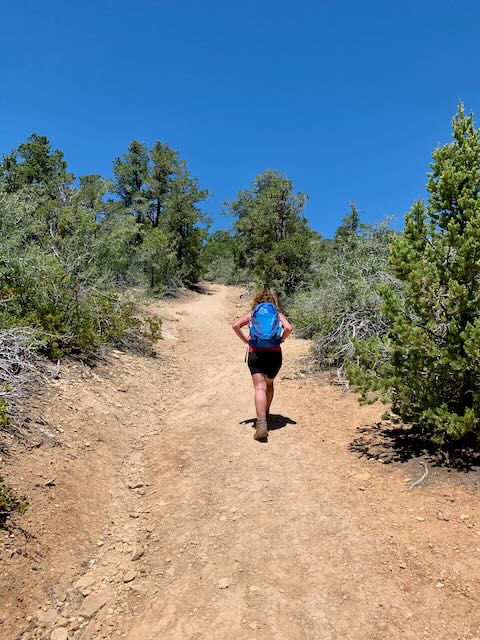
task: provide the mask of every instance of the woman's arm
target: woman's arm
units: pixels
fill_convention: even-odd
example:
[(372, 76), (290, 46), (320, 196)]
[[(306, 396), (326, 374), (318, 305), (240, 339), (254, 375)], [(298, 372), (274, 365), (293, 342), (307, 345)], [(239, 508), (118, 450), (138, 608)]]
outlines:
[(283, 330), (282, 336), (281, 338), (281, 342), (284, 342), (287, 338), (292, 332), (293, 328), (285, 316), (281, 313), (279, 313), (279, 317), (282, 324)]
[(250, 312), (235, 321), (232, 325), (234, 331), (245, 344), (248, 344), (248, 338), (243, 334), (242, 327), (246, 325), (250, 322), (251, 315)]

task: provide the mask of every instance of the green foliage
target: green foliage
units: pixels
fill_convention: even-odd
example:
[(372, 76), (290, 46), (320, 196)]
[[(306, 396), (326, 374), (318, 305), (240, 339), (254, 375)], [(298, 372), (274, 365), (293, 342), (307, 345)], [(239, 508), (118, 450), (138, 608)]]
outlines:
[(80, 204), (90, 211), (95, 213), (97, 216), (104, 212), (106, 207), (104, 201), (105, 196), (113, 189), (113, 183), (96, 174), (92, 174), (90, 175), (82, 176), (79, 181), (80, 183), (76, 196)]
[(95, 266), (99, 278), (104, 285), (113, 287), (138, 285), (142, 283), (145, 275), (139, 254), (141, 246), (141, 227), (135, 220), (121, 205), (109, 203), (107, 210), (97, 222), (95, 234), (91, 264)]
[[(138, 328), (131, 307), (122, 303), (114, 288), (119, 286), (147, 284), (151, 289), (161, 293), (198, 280), (202, 273), (201, 254), (208, 220), (198, 207), (207, 194), (190, 175), (184, 161), (164, 143), (156, 142), (150, 150), (135, 139), (124, 156), (114, 161), (114, 181), (109, 181), (98, 175), (82, 176), (76, 188), (61, 151), (52, 150), (48, 138), (34, 134), (0, 162), (0, 329), (22, 326), (35, 328), (42, 350), (51, 358), (77, 353), (90, 353), (103, 343), (119, 340), (125, 332)], [(114, 189), (117, 199), (107, 199)]]
[(121, 305), (116, 296), (100, 285), (98, 266), (92, 261), (98, 252), (97, 225), (94, 214), (72, 200), (67, 206), (38, 194), (29, 187), (12, 194), (0, 193), (0, 231), (0, 329), (18, 326), (30, 326), (36, 328), (44, 352), (54, 359), (70, 353), (88, 353), (103, 343), (116, 338), (132, 324), (132, 311)]
[(178, 173), (186, 170), (185, 163), (180, 160), (177, 152), (173, 150), (166, 144), (156, 141), (153, 146), (150, 153), (151, 161), (151, 167), (146, 179), (148, 196), (150, 204), (149, 209), (149, 217), (153, 226), (158, 227), (162, 219), (162, 215), (165, 211), (167, 198), (172, 188), (172, 183), (175, 179)]
[(144, 190), (145, 182), (147, 178), (149, 157), (147, 147), (138, 141), (134, 140), (130, 143), (128, 151), (124, 154), (123, 159), (115, 158), (113, 165), (115, 190), (121, 199), (123, 203), (135, 217), (137, 222), (144, 222), (146, 209), (146, 200)]
[(293, 187), (292, 182), (279, 173), (268, 170), (257, 176), (251, 189), (240, 192), (234, 202), (227, 204), (227, 210), (235, 219), (234, 229), (238, 244), (235, 253), (235, 267), (250, 273), (258, 287), (271, 287), (281, 294), (289, 296), (298, 288), (308, 283), (310, 278), (312, 233), (305, 218), (301, 215), (306, 199), (305, 195), (292, 192)]
[(209, 219), (198, 206), (208, 195), (207, 191), (199, 188), (197, 180), (191, 176), (184, 161), (180, 159), (178, 153), (166, 144), (156, 141), (150, 150), (137, 141), (133, 141), (123, 159), (117, 158), (114, 162), (114, 188), (123, 205), (123, 210), (134, 218), (139, 227), (135, 241), (138, 251), (136, 263), (142, 266), (146, 280), (151, 288), (157, 290), (168, 290), (184, 284), (195, 284), (202, 275), (201, 253), (203, 243), (207, 233)]
[(28, 503), (24, 500), (17, 497), (13, 491), (4, 481), (3, 477), (0, 476), (0, 524), (4, 523), (8, 516), (15, 512), (22, 514), (24, 513), (28, 507)]
[(202, 273), (201, 260), (201, 254), (203, 242), (208, 234), (206, 226), (202, 228), (199, 224), (208, 225), (209, 219), (199, 209), (198, 204), (207, 197), (208, 191), (199, 189), (197, 180), (191, 177), (186, 169), (182, 166), (175, 180), (171, 184), (165, 205), (165, 210), (160, 223), (160, 227), (165, 233), (167, 239), (175, 254), (176, 268), (179, 280), (188, 284), (197, 283)]
[(203, 247), (202, 256), (202, 269), (206, 280), (228, 284), (235, 284), (248, 281), (248, 272), (237, 269), (235, 263), (235, 257), (238, 245), (237, 238), (230, 232), (223, 230), (218, 230), (209, 236)]
[(403, 286), (401, 295), (390, 288), (383, 288), (382, 314), (388, 326), (388, 335), (375, 343), (369, 342), (358, 345), (359, 366), (350, 368), (350, 378), (367, 399), (390, 392), (394, 412), (404, 420), (419, 424), (438, 441), (457, 439), (470, 432), (480, 436), (480, 270), (480, 139), (471, 115), (466, 115), (461, 103), (453, 122), (453, 142), (434, 150), (427, 188), (430, 194), (427, 204), (417, 201), (406, 217), (405, 231), (392, 243), (391, 266)]
[(143, 241), (140, 246), (138, 259), (143, 268), (144, 272), (148, 274), (150, 288), (160, 292), (165, 291), (168, 283), (172, 283), (177, 274), (176, 267), (175, 253), (168, 241), (166, 234), (160, 228), (155, 228), (147, 231)]
[(51, 151), (49, 140), (44, 136), (32, 134), (27, 141), (2, 159), (0, 166), (0, 186), (9, 193), (13, 193), (24, 187), (33, 186), (42, 187), (50, 197), (56, 197), (61, 193), (65, 194), (67, 188), (73, 179), (73, 175), (66, 172), (66, 163), (60, 150)]
[(149, 342), (153, 343), (161, 339), (162, 335), (162, 320), (155, 316), (148, 316), (144, 321), (144, 327), (142, 333), (143, 337), (147, 339)]
[(317, 366), (322, 369), (336, 367), (342, 375), (344, 366), (353, 356), (355, 339), (385, 335), (388, 326), (378, 313), (381, 301), (377, 285), (384, 283), (391, 287), (398, 286), (388, 269), (388, 256), (393, 233), (386, 221), (374, 227), (361, 224), (357, 208), (353, 204), (349, 215), (344, 218), (332, 241), (316, 240), (313, 244), (313, 286), (296, 294), (289, 306), (289, 313), (294, 324), (304, 337), (312, 338), (314, 342), (313, 353)]
[(120, 303), (116, 296), (87, 286), (65, 270), (62, 264), (53, 256), (46, 255), (34, 247), (23, 254), (20, 260), (1, 257), (0, 262), (0, 297), (10, 300), (0, 313), (0, 329), (16, 326), (31, 326), (38, 329), (38, 335), (43, 343), (42, 349), (48, 356), (55, 358), (74, 353), (89, 353), (102, 344), (120, 337), (134, 322), (132, 311)]
[[(2, 398), (0, 398), (0, 429), (5, 426), (9, 424), (10, 420), (10, 418), (8, 412), (6, 401)], [(11, 390), (5, 387), (3, 390), (4, 393), (7, 393)]]

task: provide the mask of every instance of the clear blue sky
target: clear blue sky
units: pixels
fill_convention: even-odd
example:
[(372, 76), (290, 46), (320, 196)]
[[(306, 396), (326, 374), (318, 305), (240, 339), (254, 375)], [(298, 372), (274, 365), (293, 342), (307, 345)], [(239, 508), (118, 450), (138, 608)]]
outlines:
[(3, 64), (0, 82), (0, 153), (6, 153), (33, 132), (48, 135), (54, 147), (63, 149), (71, 171), (78, 175), (94, 173), (110, 176), (112, 159), (125, 151), (132, 137), (150, 144), (158, 138), (179, 150), (200, 182), (213, 193), (207, 207), (215, 217), (215, 227), (229, 225), (220, 215), (221, 203), (249, 185), (255, 175), (267, 167), (282, 170), (293, 180), (296, 190), (310, 194), (306, 214), (314, 228), (330, 237), (354, 198), (367, 223), (391, 214), (402, 217), (414, 199), (423, 193), (432, 148), (450, 138), (450, 121), (459, 98), (480, 118), (480, 101), (478, 27), (480, 20), (480, 3), (468, 0), (458, 3), (437, 0), (371, 1), (255, 0), (231, 1), (87, 0), (80, 2), (21, 0), (1, 4), (0, 31)]

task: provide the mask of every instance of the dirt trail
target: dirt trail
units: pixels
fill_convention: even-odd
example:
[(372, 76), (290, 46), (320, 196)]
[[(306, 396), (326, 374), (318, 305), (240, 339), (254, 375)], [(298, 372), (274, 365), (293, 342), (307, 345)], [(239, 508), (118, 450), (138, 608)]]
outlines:
[[(67, 452), (61, 462), (51, 461), (57, 485), (44, 501), (44, 529), (55, 543), (38, 547), (42, 575), (29, 584), (28, 570), (34, 543), (25, 543), (30, 557), (9, 556), (3, 598), (11, 615), (3, 618), (4, 640), (126, 638), (130, 640), (357, 640), (434, 638), (472, 640), (480, 638), (480, 526), (476, 487), (432, 472), (421, 488), (409, 493), (407, 472), (422, 475), (418, 466), (388, 465), (358, 457), (349, 447), (359, 426), (373, 424), (381, 414), (379, 407), (360, 407), (354, 395), (298, 373), (308, 344), (296, 339), (287, 340), (272, 413), (277, 414), (267, 445), (253, 441), (251, 382), (243, 359), (244, 350), (228, 323), (243, 311), (238, 289), (213, 286), (210, 295), (192, 295), (177, 302), (159, 304), (158, 313), (166, 318), (159, 362), (120, 353), (92, 379), (82, 377), (82, 394), (77, 383), (60, 380), (48, 407), (53, 419), (63, 407), (61, 439)], [(39, 474), (53, 448), (29, 461), (32, 477)], [(27, 528), (37, 526), (41, 516), (33, 508)]]

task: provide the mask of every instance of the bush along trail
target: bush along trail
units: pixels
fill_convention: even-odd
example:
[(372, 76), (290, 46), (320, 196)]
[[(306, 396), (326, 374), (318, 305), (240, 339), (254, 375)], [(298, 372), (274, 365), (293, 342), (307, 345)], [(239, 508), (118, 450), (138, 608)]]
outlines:
[[(433, 451), (418, 444), (398, 449), (399, 429), (380, 421), (383, 406), (360, 406), (355, 396), (321, 378), (307, 377), (303, 369), (309, 342), (292, 338), (284, 345), (285, 364), (279, 376), (268, 444), (253, 441), (252, 389), (242, 347), (230, 327), (231, 320), (247, 310), (239, 288), (213, 285), (204, 293), (189, 293), (176, 300), (152, 305), (149, 310), (163, 319), (163, 339), (158, 342), (156, 359), (114, 350), (92, 370), (79, 364), (65, 365), (33, 403), (45, 420), (3, 462), (4, 474), (19, 495), (26, 495), (31, 505), (24, 516), (16, 515), (1, 533), (0, 632), (1, 639), (46, 640), (121, 638), (140, 640), (205, 638), (210, 640), (397, 639), (473, 640), (480, 637), (480, 523), (478, 519), (478, 459), (462, 460), (471, 472), (442, 467)], [(425, 473), (419, 459), (428, 467), (429, 475), (409, 492), (409, 486)]]

